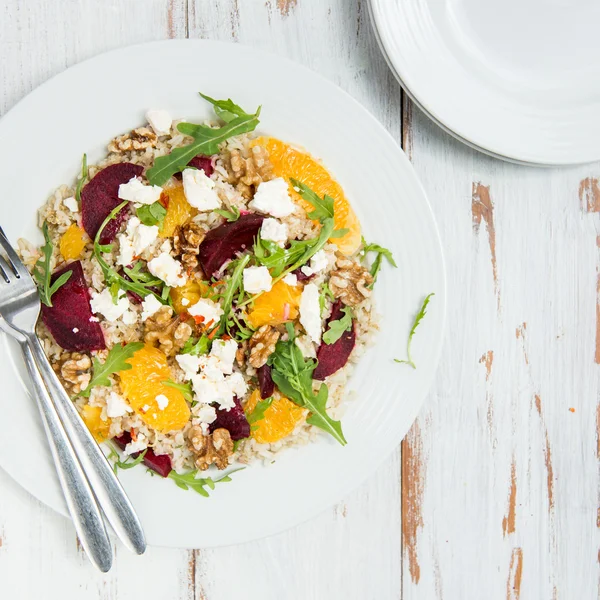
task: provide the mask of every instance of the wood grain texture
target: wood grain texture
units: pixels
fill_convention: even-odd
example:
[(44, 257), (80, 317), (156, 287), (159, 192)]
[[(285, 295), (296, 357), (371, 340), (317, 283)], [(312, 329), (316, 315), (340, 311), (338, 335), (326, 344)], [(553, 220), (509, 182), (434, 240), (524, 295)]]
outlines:
[(71, 524), (37, 502), (0, 471), (0, 597), (118, 600), (140, 597), (150, 600), (229, 600), (239, 597), (264, 600), (360, 599), (395, 600), (548, 599), (597, 598), (600, 594), (600, 341), (600, 164), (568, 169), (536, 169), (505, 164), (464, 147), (434, 125), (406, 99), (402, 106), (400, 88), (381, 57), (371, 30), (364, 0), (272, 0), (5, 0), (0, 10), (0, 116), (37, 85), (72, 64), (105, 50), (143, 41), (188, 36), (241, 42), (286, 56), (323, 74), (362, 102), (403, 145), (423, 183), (436, 214), (445, 251), (449, 286), (448, 327), (439, 374), (425, 406), (403, 444), (369, 481), (335, 507), (289, 532), (241, 546), (207, 550), (150, 549), (144, 557), (135, 557), (117, 546), (115, 568), (107, 576), (95, 573), (79, 550)]

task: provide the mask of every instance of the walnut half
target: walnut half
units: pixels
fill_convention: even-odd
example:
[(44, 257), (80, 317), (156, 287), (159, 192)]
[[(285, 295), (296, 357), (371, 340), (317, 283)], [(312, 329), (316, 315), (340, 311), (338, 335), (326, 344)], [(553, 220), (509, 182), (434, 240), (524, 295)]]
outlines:
[(172, 307), (167, 306), (163, 306), (153, 315), (146, 320), (144, 324), (144, 341), (153, 345), (157, 344), (159, 347), (167, 356), (174, 355), (183, 347), (192, 334), (192, 328), (188, 323), (182, 322), (179, 316), (174, 316)]
[(190, 444), (190, 449), (194, 454), (196, 467), (203, 471), (207, 470), (210, 465), (214, 464), (221, 470), (226, 468), (229, 463), (229, 458), (233, 453), (233, 442), (228, 430), (221, 428), (217, 429), (210, 434), (205, 436), (199, 426), (193, 426), (188, 433), (188, 437)]
[(61, 355), (59, 363), (54, 366), (62, 381), (65, 388), (71, 393), (77, 394), (83, 389), (85, 389), (89, 383), (91, 376), (90, 370), (92, 365), (92, 361), (88, 355), (75, 352), (71, 353), (66, 352)]
[(228, 161), (225, 161), (228, 168), (230, 183), (234, 184), (236, 188), (244, 198), (248, 199), (252, 198), (257, 187), (264, 181), (269, 181), (274, 177), (272, 164), (269, 159), (269, 155), (266, 149), (261, 146), (257, 145), (250, 148), (250, 154), (247, 158), (237, 149), (231, 150)]
[(193, 221), (178, 227), (175, 231), (173, 238), (173, 245), (176, 255), (181, 257), (181, 261), (185, 269), (189, 271), (195, 269), (198, 265), (198, 257), (199, 247), (204, 237), (204, 233), (201, 227)]
[(156, 147), (158, 138), (153, 131), (146, 127), (140, 127), (124, 135), (116, 137), (109, 143), (108, 148), (109, 152), (120, 154), (125, 152), (145, 150), (147, 148), (152, 148)]
[(274, 351), (280, 336), (280, 332), (270, 325), (263, 325), (253, 334), (249, 341), (250, 353), (249, 362), (252, 367), (259, 368), (266, 364), (269, 357)]
[(373, 282), (373, 278), (367, 269), (361, 265), (338, 254), (336, 265), (336, 270), (332, 272), (329, 282), (329, 286), (334, 296), (342, 300), (346, 305), (355, 306), (359, 304), (371, 295), (371, 290), (368, 286)]

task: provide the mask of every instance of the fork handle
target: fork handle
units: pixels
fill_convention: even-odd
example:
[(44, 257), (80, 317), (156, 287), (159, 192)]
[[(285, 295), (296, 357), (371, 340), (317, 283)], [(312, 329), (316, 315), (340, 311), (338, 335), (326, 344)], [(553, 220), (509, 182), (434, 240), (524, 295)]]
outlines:
[(49, 443), (63, 493), (79, 539), (92, 563), (102, 572), (108, 572), (112, 565), (112, 547), (98, 505), (57, 413), (54, 408), (47, 389), (36, 366), (31, 348), (27, 342), (19, 342), (22, 352), (34, 389), (35, 395)]
[(109, 522), (117, 535), (130, 550), (138, 554), (143, 554), (146, 548), (145, 536), (140, 522), (129, 499), (103, 453), (79, 415), (75, 407), (48, 361), (40, 341), (35, 335), (26, 336), (32, 352), (34, 359), (49, 392), (56, 409), (98, 501)]

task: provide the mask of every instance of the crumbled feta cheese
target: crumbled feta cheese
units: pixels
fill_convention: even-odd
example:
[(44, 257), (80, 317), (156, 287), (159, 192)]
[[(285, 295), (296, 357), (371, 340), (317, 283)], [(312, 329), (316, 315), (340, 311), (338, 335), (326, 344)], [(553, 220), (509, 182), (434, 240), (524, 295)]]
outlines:
[(155, 397), (159, 410), (163, 410), (168, 406), (169, 402), (169, 400), (167, 396), (163, 394), (160, 394)]
[(263, 291), (270, 291), (272, 286), (272, 278), (266, 266), (254, 266), (252, 267), (248, 267), (243, 270), (243, 283), (245, 291), (251, 294), (254, 294)]
[(146, 119), (154, 131), (158, 136), (168, 135), (170, 132), (172, 124), (172, 119), (170, 114), (165, 110), (150, 109), (146, 113)]
[(237, 349), (237, 344), (235, 340), (219, 340), (214, 340), (211, 350), (210, 355), (218, 360), (217, 365), (224, 374), (231, 374), (233, 369), (233, 362), (234, 362)]
[(302, 335), (295, 338), (295, 344), (300, 350), (304, 358), (316, 358), (316, 350), (315, 346), (308, 335)]
[(72, 197), (68, 197), (63, 200), (63, 205), (69, 210), (74, 213), (79, 211), (79, 206), (77, 201), (76, 198)]
[(280, 222), (273, 218), (266, 218), (262, 224), (260, 233), (261, 239), (274, 242), (283, 247), (288, 238), (288, 229), (286, 224)]
[(136, 323), (138, 319), (138, 314), (136, 311), (129, 309), (123, 314), (122, 318), (123, 322), (127, 325), (132, 325)]
[(105, 288), (101, 293), (92, 292), (92, 297), (90, 303), (92, 312), (102, 314), (106, 320), (113, 322), (122, 316), (130, 307), (130, 303), (123, 290), (119, 290), (117, 304), (112, 303), (114, 302), (109, 289)]
[(203, 169), (196, 169), (188, 168), (183, 170), (182, 177), (185, 196), (189, 204), (201, 211), (206, 211), (213, 210), (221, 206), (221, 202), (215, 189), (215, 182), (206, 176)]
[(128, 221), (125, 235), (131, 243), (135, 255), (141, 255), (143, 251), (149, 247), (158, 237), (158, 226), (147, 226), (141, 223), (138, 217), (132, 216)]
[(170, 253), (172, 249), (171, 243), (169, 239), (165, 239), (165, 241), (161, 244), (160, 248), (160, 252), (165, 253)]
[(202, 373), (192, 378), (192, 385), (198, 401), (204, 404), (210, 404), (217, 403), (220, 408), (227, 409), (235, 406), (233, 398), (233, 394), (229, 386), (225, 380), (221, 381), (213, 381)]
[(288, 285), (294, 287), (298, 285), (298, 281), (297, 276), (293, 273), (289, 273), (283, 278), (283, 282)]
[(305, 276), (310, 277), (315, 274), (312, 268), (306, 265), (301, 267), (301, 271)]
[(198, 372), (200, 365), (200, 357), (189, 354), (182, 354), (180, 355), (176, 355), (175, 358), (180, 367), (184, 372), (184, 378), (189, 380)]
[(182, 306), (188, 306), (190, 304), (190, 300), (188, 298), (182, 297), (184, 298), (181, 298), (180, 302)]
[(239, 398), (241, 398), (245, 396), (248, 390), (248, 386), (242, 374), (238, 372), (234, 372), (231, 376), (227, 378), (227, 382), (233, 394)]
[(148, 441), (146, 437), (141, 433), (137, 433), (137, 441), (132, 441), (128, 444), (126, 446), (124, 450), (124, 454), (128, 456), (135, 453), (140, 452), (146, 449), (148, 445)]
[(148, 269), (152, 274), (159, 278), (171, 287), (179, 287), (184, 285), (188, 278), (182, 274), (183, 268), (181, 264), (167, 253), (163, 252), (147, 263)]
[(200, 317), (203, 319), (203, 323), (207, 325), (212, 322), (216, 324), (219, 319), (224, 313), (219, 304), (209, 299), (201, 299), (187, 310), (189, 314), (194, 317)]
[(296, 207), (289, 195), (288, 185), (284, 178), (279, 177), (269, 181), (260, 183), (252, 200), (248, 205), (250, 209), (279, 218), (288, 216), (294, 212)]
[(108, 417), (113, 418), (117, 418), (125, 415), (129, 413), (133, 412), (133, 410), (123, 398), (119, 395), (114, 392), (110, 392), (106, 402), (106, 413)]
[(119, 242), (119, 253), (116, 260), (117, 264), (123, 266), (128, 266), (133, 263), (135, 254), (132, 241), (126, 234), (119, 234), (117, 238)]
[(199, 404), (196, 413), (198, 420), (202, 423), (209, 424), (214, 422), (217, 418), (216, 411), (214, 407), (206, 404)]
[(306, 332), (314, 342), (318, 344), (321, 338), (321, 332), (322, 326), (320, 313), (319, 294), (318, 287), (312, 283), (308, 283), (303, 289), (300, 300), (300, 321)]
[(146, 321), (149, 317), (155, 314), (163, 305), (153, 294), (149, 294), (142, 302), (142, 313), (141, 315), (142, 321)]
[(127, 183), (119, 185), (118, 192), (118, 198), (122, 200), (126, 200), (141, 204), (145, 204), (149, 205), (159, 200), (162, 192), (163, 191), (161, 187), (152, 185), (144, 185), (139, 178), (133, 176)]
[(327, 268), (328, 264), (328, 259), (326, 254), (324, 250), (320, 250), (314, 254), (310, 261), (310, 267), (314, 274), (315, 273), (319, 272)]
[(72, 330), (73, 333), (77, 333), (79, 332), (79, 328), (75, 327)]
[(210, 380), (214, 382), (220, 382), (224, 381), (224, 373), (220, 363), (220, 359), (213, 355), (206, 355), (200, 358), (200, 366), (203, 374)]

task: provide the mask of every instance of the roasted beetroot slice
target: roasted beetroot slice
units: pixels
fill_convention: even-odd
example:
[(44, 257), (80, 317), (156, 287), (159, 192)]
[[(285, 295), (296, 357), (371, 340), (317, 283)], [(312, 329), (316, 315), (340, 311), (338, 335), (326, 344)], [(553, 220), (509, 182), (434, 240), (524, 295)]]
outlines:
[(209, 231), (200, 245), (198, 259), (205, 274), (210, 277), (217, 273), (226, 261), (234, 258), (237, 253), (251, 247), (264, 219), (261, 215), (255, 214), (242, 215), (236, 222), (227, 222), (216, 228)]
[(94, 320), (90, 305), (90, 298), (81, 263), (80, 260), (70, 263), (54, 273), (51, 279), (52, 283), (61, 275), (67, 271), (73, 272), (65, 284), (58, 289), (52, 296), (52, 308), (42, 304), (41, 316), (44, 323), (58, 344), (65, 350), (81, 352), (105, 349), (105, 342), (103, 333), (99, 323)]
[[(344, 367), (355, 345), (356, 339), (355, 327), (354, 322), (352, 328), (348, 331), (344, 332), (340, 338), (334, 343), (329, 345), (323, 342), (320, 346), (317, 352), (317, 356), (318, 364), (313, 373), (313, 379), (322, 380)], [(328, 319), (324, 330), (326, 331), (330, 322), (344, 317), (342, 311), (343, 305), (339, 299), (333, 306), (331, 315)]]
[(234, 398), (235, 406), (228, 411), (216, 408), (217, 419), (210, 425), (210, 433), (219, 428), (224, 428), (228, 430), (233, 441), (235, 441), (249, 437), (251, 430), (243, 409), (238, 398)]
[[(142, 461), (147, 467), (163, 477), (166, 478), (172, 470), (171, 461), (168, 455), (156, 455), (151, 448), (147, 448), (143, 461)], [(119, 437), (113, 438), (113, 441), (123, 450), (127, 444), (131, 442), (131, 436), (129, 432), (125, 432)], [(135, 459), (140, 453), (134, 453), (130, 456)]]
[[(82, 224), (89, 237), (94, 239), (103, 222), (114, 208), (122, 202), (118, 197), (118, 189), (120, 184), (127, 183), (131, 178), (142, 175), (143, 167), (129, 163), (117, 163), (100, 170), (89, 183), (84, 186), (81, 195)], [(100, 238), (100, 244), (108, 244), (113, 240), (128, 213), (127, 205), (117, 215), (105, 228)]]
[(261, 367), (257, 369), (257, 373), (259, 384), (259, 388), (260, 394), (262, 399), (265, 399), (273, 395), (275, 386), (274, 382), (271, 376), (271, 367), (265, 364)]
[[(214, 168), (212, 162), (212, 156), (199, 155), (191, 159), (191, 160), (188, 164), (189, 167), (193, 167), (200, 170), (203, 170), (206, 176), (210, 177), (214, 171)], [(177, 179), (181, 179), (182, 177), (181, 171), (174, 174)]]

